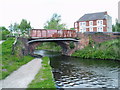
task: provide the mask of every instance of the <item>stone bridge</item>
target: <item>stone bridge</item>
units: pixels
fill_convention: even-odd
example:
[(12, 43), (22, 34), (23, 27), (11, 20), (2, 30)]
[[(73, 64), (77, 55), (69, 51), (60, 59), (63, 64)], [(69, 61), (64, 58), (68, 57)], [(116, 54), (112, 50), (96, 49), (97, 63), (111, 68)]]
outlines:
[[(21, 49), (19, 49), (21, 53), (20, 55), (26, 55), (30, 54), (33, 55), (33, 53), (36, 47), (40, 45), (41, 43), (48, 42), (54, 42), (58, 44), (62, 49), (61, 51), (63, 55), (71, 55), (77, 48), (78, 42), (79, 41), (75, 39), (77, 35), (75, 30), (54, 30), (38, 29), (34, 29), (30, 30), (29, 34), (29, 38), (17, 38), (16, 42), (18, 42), (12, 46), (14, 47), (17, 46), (17, 47), (21, 47)], [(74, 44), (74, 48), (70, 48), (70, 43), (73, 42)], [(22, 44), (18, 44), (19, 41)], [(15, 49), (16, 48), (13, 48), (13, 52)], [(23, 46), (20, 46), (21, 45)]]
[[(39, 30), (32, 30), (30, 34), (30, 38), (26, 38), (18, 37), (13, 45), (13, 54), (16, 50), (18, 52), (20, 56), (25, 55), (31, 54), (32, 55), (36, 47), (40, 45), (41, 43), (48, 42), (54, 42), (58, 44), (60, 47), (61, 45), (62, 51), (61, 49), (62, 53), (62, 54), (66, 55), (70, 55), (74, 52), (79, 49), (82, 49), (89, 44), (90, 40), (94, 41), (93, 42), (92, 44), (94, 47), (94, 43), (100, 43), (105, 41), (114, 39), (119, 38), (120, 38), (120, 33), (98, 33), (94, 32), (86, 33), (76, 33), (75, 31), (71, 30), (62, 30), (64, 31), (56, 30), (41, 30), (37, 29)], [(73, 42), (74, 44), (74, 48), (70, 48), (70, 43)], [(76, 37), (80, 39), (75, 39)]]

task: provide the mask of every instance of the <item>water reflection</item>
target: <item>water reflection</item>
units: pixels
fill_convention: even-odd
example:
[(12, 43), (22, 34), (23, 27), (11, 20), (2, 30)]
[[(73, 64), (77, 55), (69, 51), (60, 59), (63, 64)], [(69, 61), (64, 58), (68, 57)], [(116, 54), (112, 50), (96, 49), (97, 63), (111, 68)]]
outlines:
[(118, 76), (120, 64), (120, 62), (116, 61), (106, 60), (101, 60), (85, 59), (77, 58), (73, 57), (63, 56), (57, 52), (53, 52), (45, 51), (41, 50), (43, 51), (37, 51), (34, 53), (39, 53), (40, 55), (42, 54), (44, 56), (49, 56), (51, 61), (50, 64), (53, 70), (54, 78), (55, 78), (56, 86), (59, 88), (118, 88)]
[(60, 52), (56, 52), (45, 50), (36, 50), (35, 49), (34, 54), (38, 54), (38, 55), (51, 57), (58, 56), (62, 54)]
[(117, 88), (118, 86), (118, 73), (120, 62), (111, 61), (107, 60), (95, 60), (85, 59), (77, 58), (62, 56), (57, 56), (55, 57), (51, 57), (51, 65), (53, 69), (53, 72), (57, 87), (62, 88), (80, 88)]

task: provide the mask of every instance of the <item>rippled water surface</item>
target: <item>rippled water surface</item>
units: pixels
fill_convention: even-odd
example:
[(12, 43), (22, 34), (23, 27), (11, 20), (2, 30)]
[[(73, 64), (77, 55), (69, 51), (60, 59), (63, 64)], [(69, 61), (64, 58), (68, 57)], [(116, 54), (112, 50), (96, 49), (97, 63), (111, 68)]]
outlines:
[[(54, 51), (54, 56), (53, 53), (52, 52), (48, 52), (47, 50), (46, 56), (50, 56), (51, 62), (52, 63), (50, 63), (53, 70), (53, 74), (55, 79), (56, 85), (59, 88), (118, 88), (118, 78), (119, 72), (120, 62), (116, 61), (108, 60), (101, 60), (85, 59), (70, 57), (59, 55), (55, 56), (56, 53)], [(51, 53), (53, 56), (54, 57), (51, 57)]]

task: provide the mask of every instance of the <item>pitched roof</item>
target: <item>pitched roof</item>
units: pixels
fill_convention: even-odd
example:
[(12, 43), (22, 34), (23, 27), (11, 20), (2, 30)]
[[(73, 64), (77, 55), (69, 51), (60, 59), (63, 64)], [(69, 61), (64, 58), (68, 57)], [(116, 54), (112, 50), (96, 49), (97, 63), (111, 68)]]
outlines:
[(78, 21), (87, 21), (91, 20), (104, 19), (106, 18), (105, 14), (107, 13), (105, 12), (99, 12), (97, 13), (92, 13), (83, 15)]

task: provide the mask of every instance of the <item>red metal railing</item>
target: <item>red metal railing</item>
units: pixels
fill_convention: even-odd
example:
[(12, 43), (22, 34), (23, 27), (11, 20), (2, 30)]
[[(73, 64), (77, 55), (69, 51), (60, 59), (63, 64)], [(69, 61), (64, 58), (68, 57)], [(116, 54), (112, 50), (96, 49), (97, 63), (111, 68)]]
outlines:
[(30, 37), (42, 37), (46, 38), (47, 37), (52, 37), (50, 38), (54, 37), (52, 38), (66, 37), (64, 38), (76, 37), (76, 31), (74, 30), (53, 30), (39, 29), (32, 29), (30, 32)]

